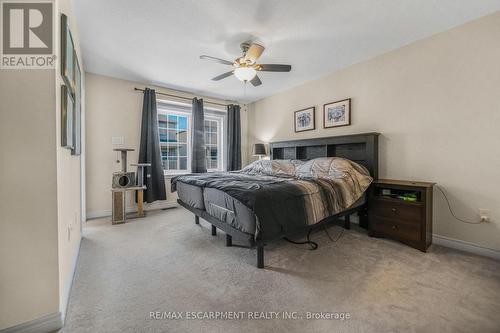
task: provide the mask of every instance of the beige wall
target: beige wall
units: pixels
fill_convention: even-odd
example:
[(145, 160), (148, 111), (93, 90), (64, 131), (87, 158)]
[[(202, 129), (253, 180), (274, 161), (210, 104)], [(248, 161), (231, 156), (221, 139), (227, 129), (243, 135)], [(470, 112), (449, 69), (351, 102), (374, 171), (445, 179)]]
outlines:
[(2, 179), (0, 189), (0, 288), (0, 329), (5, 328), (50, 314), (58, 312), (58, 278), (56, 176), (56, 136), (54, 86), (54, 70), (0, 70), (0, 174)]
[[(0, 222), (0, 329), (6, 328), (60, 312), (64, 316), (79, 248), (81, 219), (80, 208), (80, 157), (71, 156), (70, 151), (60, 147), (60, 87), (62, 83), (58, 61), (56, 70), (0, 70), (0, 173), (2, 180), (0, 195), (0, 208), (2, 215)], [(55, 35), (56, 54), (59, 54), (59, 15), (62, 11), (68, 15), (78, 55), (78, 35), (69, 0), (55, 1), (56, 8)]]
[[(435, 191), (434, 208), (434, 233), (440, 235), (469, 242), (500, 251), (500, 192), (498, 188), (500, 164), (500, 104), (499, 100), (500, 82), (500, 12), (436, 35), (383, 55), (249, 105), (249, 143), (348, 134), (375, 131), (380, 133), (380, 178), (412, 179), (436, 182), (446, 190), (457, 215), (472, 220), (478, 220), (478, 208), (490, 208), (493, 222), (488, 224), (470, 225), (452, 219), (441, 193)], [(322, 129), (322, 104), (352, 97), (352, 126), (329, 129)], [(293, 111), (316, 105), (316, 130), (295, 134), (293, 128)]]
[[(115, 162), (119, 156), (113, 150), (112, 137), (124, 137), (124, 146), (130, 148), (137, 149), (129, 154), (129, 163), (136, 163), (138, 156), (138, 149), (140, 141), (140, 132), (143, 96), (141, 92), (134, 91), (134, 87), (144, 87), (145, 83), (137, 83), (94, 74), (86, 73), (86, 102), (87, 108), (86, 129), (86, 187), (87, 191), (86, 196), (88, 218), (109, 215), (111, 211), (111, 177), (113, 172), (121, 170), (121, 164)], [(170, 179), (166, 178), (167, 196), (167, 202), (153, 204), (152, 208), (175, 204), (177, 195), (170, 193), (169, 189)], [(242, 110), (241, 114), (242, 122), (242, 149), (246, 149), (246, 113)], [(192, 98), (191, 94), (178, 92), (163, 88), (155, 87), (158, 92), (165, 92)], [(215, 99), (204, 98), (207, 107), (211, 105), (206, 101), (223, 102)], [(129, 195), (129, 207), (134, 207), (133, 196)], [(246, 159), (246, 150), (244, 150), (242, 158)], [(129, 167), (129, 170), (136, 170)]]

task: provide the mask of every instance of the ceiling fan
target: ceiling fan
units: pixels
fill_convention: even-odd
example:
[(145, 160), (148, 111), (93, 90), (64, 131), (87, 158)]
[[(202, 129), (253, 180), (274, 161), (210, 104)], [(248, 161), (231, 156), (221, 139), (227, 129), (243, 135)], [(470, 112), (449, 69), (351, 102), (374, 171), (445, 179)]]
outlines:
[(252, 83), (253, 86), (258, 86), (262, 84), (262, 82), (256, 73), (260, 71), (275, 72), (290, 72), (291, 68), (291, 65), (276, 64), (257, 64), (256, 62), (262, 54), (265, 48), (261, 45), (254, 43), (245, 42), (240, 45), (243, 55), (232, 62), (211, 56), (201, 55), (199, 59), (210, 60), (226, 65), (231, 65), (235, 69), (212, 78), (213, 81), (218, 81), (234, 74), (240, 81)]

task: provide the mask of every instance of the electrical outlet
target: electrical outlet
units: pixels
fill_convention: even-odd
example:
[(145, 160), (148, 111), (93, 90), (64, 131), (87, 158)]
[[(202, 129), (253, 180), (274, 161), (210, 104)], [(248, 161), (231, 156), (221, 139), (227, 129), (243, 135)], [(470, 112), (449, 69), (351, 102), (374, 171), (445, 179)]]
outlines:
[(481, 222), (489, 222), (490, 220), (490, 213), (491, 213), (489, 209), (481, 209), (480, 207), (479, 211), (480, 219)]

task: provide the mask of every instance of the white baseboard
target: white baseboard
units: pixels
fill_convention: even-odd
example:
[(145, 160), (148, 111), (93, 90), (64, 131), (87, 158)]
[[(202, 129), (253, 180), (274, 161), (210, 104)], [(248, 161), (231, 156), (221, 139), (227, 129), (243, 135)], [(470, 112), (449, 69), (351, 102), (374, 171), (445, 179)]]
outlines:
[(63, 321), (61, 312), (56, 312), (58, 313), (53, 313), (34, 320), (4, 329), (0, 331), (0, 333), (47, 333), (57, 331), (63, 327)]
[(460, 240), (439, 235), (433, 233), (433, 244), (439, 245), (479, 255), (492, 258), (500, 261), (500, 251), (488, 248), (483, 247), (475, 244)]
[[(162, 209), (175, 207), (179, 206), (177, 202), (155, 202), (153, 203), (144, 205), (144, 209), (145, 211)], [(98, 218), (107, 217), (112, 215), (112, 210), (110, 209), (108, 210), (104, 210), (91, 212), (87, 212), (86, 216), (88, 220)], [(129, 213), (135, 212), (137, 211), (137, 207), (136, 205), (134, 206), (129, 206), (126, 208), (126, 212)]]

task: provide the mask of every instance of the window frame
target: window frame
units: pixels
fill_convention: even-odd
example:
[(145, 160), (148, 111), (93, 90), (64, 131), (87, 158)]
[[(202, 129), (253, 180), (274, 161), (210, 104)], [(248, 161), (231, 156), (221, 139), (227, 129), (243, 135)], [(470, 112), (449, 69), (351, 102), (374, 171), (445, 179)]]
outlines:
[[(180, 111), (174, 110), (170, 110), (167, 108), (161, 107), (163, 108), (157, 108), (157, 112), (158, 116), (160, 115), (166, 115), (168, 118), (168, 115), (182, 116), (187, 118), (187, 133), (188, 131), (187, 138), (187, 170), (182, 170), (178, 169), (176, 170), (172, 170), (163, 168), (163, 173), (166, 176), (187, 174), (191, 173), (191, 127), (192, 117), (191, 113), (187, 112)], [(160, 140), (160, 131), (158, 131), (158, 138), (160, 145), (160, 154), (161, 152), (162, 143)], [(161, 127), (158, 125), (159, 130), (164, 129), (168, 131), (168, 127), (166, 128)], [(159, 125), (159, 118), (158, 123)], [(163, 159), (162, 157), (162, 163)], [(162, 166), (163, 167), (163, 162)]]

